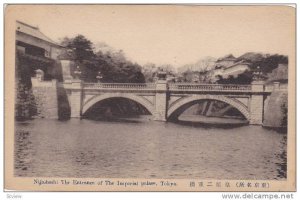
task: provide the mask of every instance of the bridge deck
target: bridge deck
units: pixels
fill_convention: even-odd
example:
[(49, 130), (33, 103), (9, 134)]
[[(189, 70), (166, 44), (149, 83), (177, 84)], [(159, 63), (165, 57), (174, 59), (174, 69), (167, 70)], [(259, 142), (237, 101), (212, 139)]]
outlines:
[[(266, 92), (268, 93), (273, 91), (273, 87), (264, 87), (262, 86), (260, 90), (255, 89), (255, 85), (248, 85), (226, 84), (204, 84), (182, 83), (167, 83), (167, 90), (170, 92), (226, 92), (241, 93), (262, 92)], [(81, 87), (85, 90), (95, 90), (116, 91), (156, 91), (156, 83), (83, 83)], [(64, 83), (59, 86), (68, 89), (72, 89), (72, 83)]]
[[(173, 92), (228, 92), (253, 92), (253, 90), (252, 85), (247, 85), (225, 84), (202, 84), (180, 83), (169, 83), (167, 89), (168, 91)], [(84, 83), (83, 88), (89, 90), (89, 89), (106, 90), (123, 90), (130, 91), (128, 90), (137, 91), (155, 91), (156, 89), (156, 84), (154, 83)]]

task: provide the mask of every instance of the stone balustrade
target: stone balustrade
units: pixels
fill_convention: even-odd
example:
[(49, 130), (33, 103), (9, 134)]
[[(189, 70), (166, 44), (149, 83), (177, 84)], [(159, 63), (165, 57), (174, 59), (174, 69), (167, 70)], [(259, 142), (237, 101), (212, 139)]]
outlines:
[(275, 82), (272, 84), (265, 85), (265, 91), (267, 92), (271, 92), (275, 90), (287, 91), (288, 89), (288, 85), (287, 83), (283, 84), (280, 84), (279, 82)]
[(83, 84), (84, 89), (118, 89), (123, 90), (121, 89), (128, 90), (132, 89), (135, 90), (140, 90), (155, 89), (155, 84), (153, 83), (85, 83)]
[[(180, 83), (169, 83), (171, 84), (167, 84), (167, 86), (168, 90), (173, 91), (220, 91), (220, 92), (224, 91), (245, 92), (251, 92), (253, 88), (252, 89), (252, 85), (247, 85), (225, 84), (202, 84)], [(115, 90), (113, 89), (124, 90), (155, 90), (156, 88), (156, 83), (83, 83), (83, 88), (86, 89), (110, 89)]]
[(251, 85), (242, 85), (224, 84), (169, 84), (169, 89), (175, 91), (173, 90), (194, 91), (251, 91)]
[[(188, 91), (205, 91), (210, 92), (208, 91), (217, 92), (266, 92), (268, 93), (274, 90), (287, 90), (287, 84), (280, 84), (279, 86), (275, 84), (268, 85), (258, 84), (245, 85), (227, 84), (204, 84), (182, 83), (159, 83), (166, 86), (166, 90), (173, 92)], [(157, 90), (158, 83), (89, 83), (81, 82), (82, 86), (82, 89), (86, 89), (113, 90), (141, 90), (141, 91), (145, 90), (149, 90), (153, 91)], [(57, 83), (57, 87), (63, 87), (66, 89), (72, 89), (72, 81), (68, 81), (61, 83)], [(52, 84), (54, 83), (42, 81), (33, 80), (34, 84), (38, 82), (39, 85), (45, 85)]]

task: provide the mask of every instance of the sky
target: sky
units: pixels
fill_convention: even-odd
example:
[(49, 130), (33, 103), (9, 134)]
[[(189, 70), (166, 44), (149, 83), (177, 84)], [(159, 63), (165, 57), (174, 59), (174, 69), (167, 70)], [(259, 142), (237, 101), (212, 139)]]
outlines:
[(165, 64), (171, 64), (177, 67), (186, 64), (193, 63), (202, 58), (209, 56), (218, 58), (228, 54), (239, 56), (247, 52), (277, 53), (289, 55), (294, 47), (294, 23), (295, 17), (294, 8), (285, 6), (161, 6), (152, 6), (148, 5), (142, 6), (133, 5), (127, 6), (100, 5), (96, 6), (45, 5), (41, 6), (35, 5), (10, 6), (6, 11), (6, 17), (13, 18), (34, 26), (38, 26), (43, 33), (55, 41), (67, 36), (72, 37), (81, 33), (94, 43), (104, 42), (116, 49), (122, 49), (128, 59), (142, 65), (150, 62), (158, 65)]

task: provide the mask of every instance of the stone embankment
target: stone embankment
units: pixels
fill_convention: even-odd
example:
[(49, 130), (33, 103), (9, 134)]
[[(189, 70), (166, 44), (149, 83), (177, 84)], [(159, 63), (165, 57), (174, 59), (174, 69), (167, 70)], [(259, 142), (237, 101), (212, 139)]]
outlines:
[(268, 127), (279, 128), (286, 127), (287, 125), (287, 113), (288, 107), (287, 109), (288, 101), (288, 96), (287, 91), (283, 91), (279, 90), (277, 91), (273, 91), (270, 97), (268, 102), (265, 107), (264, 113), (264, 117), (263, 126)]

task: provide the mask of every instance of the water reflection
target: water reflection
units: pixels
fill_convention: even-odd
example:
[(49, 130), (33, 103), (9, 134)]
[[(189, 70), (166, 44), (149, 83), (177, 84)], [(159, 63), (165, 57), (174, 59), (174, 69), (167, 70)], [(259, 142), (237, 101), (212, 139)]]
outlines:
[[(277, 178), (286, 178), (287, 176), (287, 155), (286, 150), (280, 153), (276, 154), (276, 157), (282, 162), (278, 162), (276, 163), (278, 166), (277, 172), (278, 172)], [(287, 139), (286, 134), (281, 141), (281, 146), (282, 148), (286, 148), (287, 144)]]
[(159, 178), (190, 178), (213, 179), (286, 179), (286, 134), (280, 134), (275, 131), (265, 129), (259, 126), (242, 126), (229, 129), (219, 128), (209, 128), (190, 126), (173, 123), (165, 123), (150, 121), (149, 116), (129, 119), (138, 123), (131, 123), (116, 121), (79, 120), (75, 119), (63, 122), (55, 120), (37, 119), (26, 124), (22, 123), (16, 123), (15, 144), (15, 175), (20, 176), (81, 177), (88, 177)]
[(21, 171), (30, 171), (30, 167), (32, 162), (34, 162), (34, 158), (35, 154), (34, 147), (32, 141), (30, 137), (30, 132), (25, 130), (18, 130), (16, 131), (15, 144), (16, 145), (15, 152), (15, 169)]
[(187, 126), (199, 127), (204, 128), (217, 128), (230, 129), (247, 125), (250, 123), (246, 120), (242, 119), (229, 118), (223, 117), (207, 117), (199, 115), (181, 115), (175, 122), (174, 120), (175, 123)]

